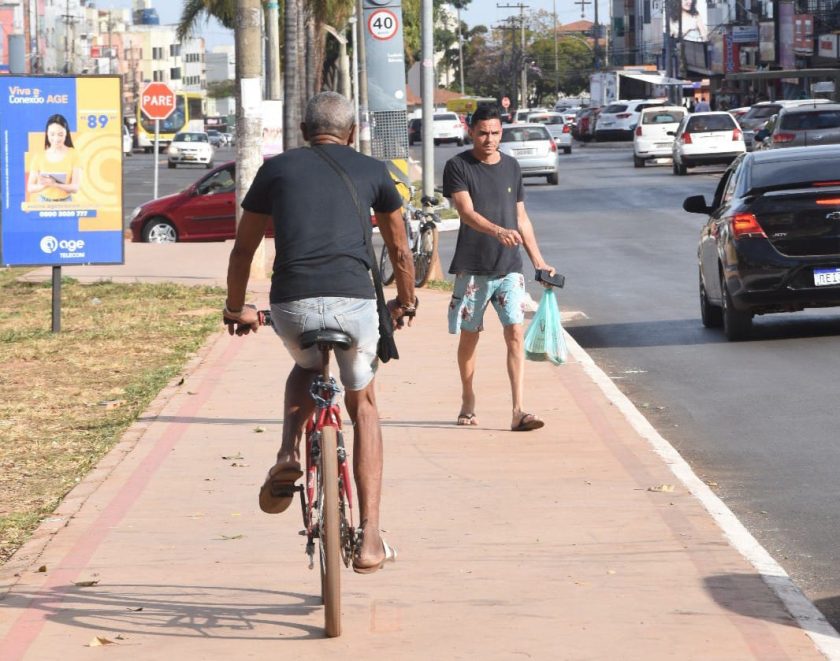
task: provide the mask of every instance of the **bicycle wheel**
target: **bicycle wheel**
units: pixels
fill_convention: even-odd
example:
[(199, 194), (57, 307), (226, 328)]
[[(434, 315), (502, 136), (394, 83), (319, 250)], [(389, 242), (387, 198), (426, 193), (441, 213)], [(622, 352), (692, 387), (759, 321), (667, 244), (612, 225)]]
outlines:
[(380, 274), (383, 285), (388, 285), (392, 283), (395, 277), (394, 269), (388, 253), (387, 246), (383, 245), (381, 251), (379, 265)]
[(438, 232), (437, 228), (433, 223), (425, 226), (421, 229), (418, 241), (418, 246), (414, 261), (415, 269), (415, 287), (423, 287), (427, 282), (429, 278), (431, 263), (438, 246)]
[(320, 512), (319, 538), (322, 581), (322, 594), (325, 610), (325, 629), (327, 637), (337, 637), (341, 635), (341, 618), (340, 569), (341, 560), (339, 514), (338, 469), (337, 456), (337, 430), (329, 425), (322, 428), (321, 445), (321, 464), (319, 472)]

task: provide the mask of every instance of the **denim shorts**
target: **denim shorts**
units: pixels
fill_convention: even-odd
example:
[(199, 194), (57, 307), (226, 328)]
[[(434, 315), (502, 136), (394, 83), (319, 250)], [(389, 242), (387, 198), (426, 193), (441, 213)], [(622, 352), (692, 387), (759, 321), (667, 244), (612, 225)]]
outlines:
[(323, 297), (271, 304), (271, 311), (274, 330), (281, 339), (297, 365), (305, 369), (316, 371), (320, 369), (321, 356), (317, 346), (301, 350), (298, 339), (302, 333), (313, 330), (324, 329), (340, 330), (350, 336), (353, 342), (350, 348), (346, 350), (335, 348), (335, 360), (338, 364), (341, 382), (347, 390), (356, 391), (364, 389), (372, 380), (378, 365), (376, 350), (379, 337), (376, 299), (343, 298), (339, 297)]
[(460, 273), (456, 275), (448, 316), (450, 334), (457, 334), (462, 330), (470, 332), (478, 332), (483, 330), (483, 316), (488, 303), (492, 303), (503, 326), (523, 323), (526, 299), (524, 275), (517, 273), (513, 273), (502, 276), (475, 275)]

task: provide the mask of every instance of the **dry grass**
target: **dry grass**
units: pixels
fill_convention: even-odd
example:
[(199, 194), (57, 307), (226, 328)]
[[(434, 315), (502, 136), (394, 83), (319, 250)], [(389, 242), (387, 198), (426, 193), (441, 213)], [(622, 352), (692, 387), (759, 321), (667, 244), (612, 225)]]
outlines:
[(158, 284), (123, 285), (110, 283), (83, 285), (66, 278), (62, 284), (62, 331), (51, 334), (51, 285), (16, 282), (21, 269), (0, 269), (0, 494), (0, 563), (6, 560), (25, 541), (42, 518), (52, 512), (63, 497), (114, 444), (160, 390), (181, 369), (188, 358), (219, 325), (218, 311), (225, 295), (222, 289)]

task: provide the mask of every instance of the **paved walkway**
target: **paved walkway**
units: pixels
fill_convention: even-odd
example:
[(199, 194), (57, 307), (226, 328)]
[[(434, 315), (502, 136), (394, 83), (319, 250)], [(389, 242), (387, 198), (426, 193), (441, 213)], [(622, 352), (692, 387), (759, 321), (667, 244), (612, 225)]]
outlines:
[[(123, 439), (0, 573), (0, 659), (133, 660), (284, 658), (483, 659), (840, 659), (837, 636), (725, 509), (577, 346), (567, 366), (527, 363), (527, 404), (547, 420), (546, 429), (522, 435), (509, 432), (509, 397), (499, 325), (491, 321), (480, 346), (477, 383), (479, 428), (455, 428), (459, 389), (454, 358), (457, 339), (445, 332), (446, 293), (424, 292), (417, 325), (397, 335), (403, 359), (383, 367), (377, 380), (386, 454), (382, 523), (389, 541), (399, 549), (399, 562), (369, 577), (343, 572), (343, 637), (323, 639), (318, 573), (307, 569), (299, 514), (294, 509), (274, 517), (259, 512), (256, 494), (277, 447), (283, 379), (291, 364), (270, 329), (244, 339), (216, 334), (179, 379), (166, 388)], [(188, 282), (219, 282), (230, 245), (129, 246), (126, 267), (99, 267), (95, 277), (143, 278), (152, 273)], [(64, 274), (84, 279), (93, 268), (66, 268)], [(265, 302), (265, 281), (256, 283), (253, 301)], [(111, 641), (103, 651), (87, 647), (97, 639)], [(762, 568), (760, 573), (733, 545), (738, 545)], [(799, 618), (794, 618), (776, 592), (782, 593)]]

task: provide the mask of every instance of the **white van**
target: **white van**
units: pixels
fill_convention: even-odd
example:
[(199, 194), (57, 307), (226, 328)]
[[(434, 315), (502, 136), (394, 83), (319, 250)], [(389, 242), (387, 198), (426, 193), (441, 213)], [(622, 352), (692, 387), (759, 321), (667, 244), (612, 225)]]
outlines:
[(123, 123), (122, 146), (123, 154), (126, 156), (131, 156), (133, 152), (133, 143), (131, 135), (127, 126)]
[(646, 161), (659, 158), (671, 157), (674, 135), (680, 122), (687, 112), (686, 108), (679, 106), (658, 106), (643, 109), (640, 114), (639, 120), (634, 131), (633, 144), (634, 151), (633, 156), (634, 167), (644, 167)]

